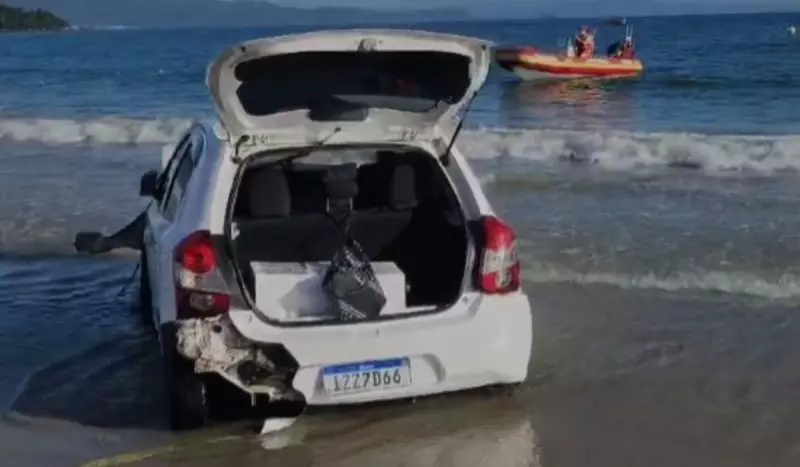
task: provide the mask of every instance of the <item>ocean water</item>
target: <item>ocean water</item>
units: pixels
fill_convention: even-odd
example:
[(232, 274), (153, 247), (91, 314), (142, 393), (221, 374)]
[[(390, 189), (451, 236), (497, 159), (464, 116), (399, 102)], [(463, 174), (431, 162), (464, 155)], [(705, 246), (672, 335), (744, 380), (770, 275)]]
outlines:
[[(260, 465), (547, 466), (788, 466), (800, 463), (797, 385), (800, 381), (797, 307), (800, 302), (800, 60), (800, 39), (787, 36), (786, 27), (800, 22), (799, 15), (644, 18), (632, 20), (646, 73), (637, 80), (538, 84), (521, 82), (497, 67), (473, 106), (459, 144), (473, 164), (497, 210), (515, 227), (520, 241), (525, 286), (534, 305), (536, 342), (530, 381), (511, 396), (457, 395), (411, 405), (308, 416), (283, 442), (289, 447), (268, 450), (239, 425), (218, 428), (236, 439), (228, 443), (204, 444), (143, 460), (143, 465)], [(0, 35), (0, 275), (0, 411), (0, 453), (25, 465), (75, 465), (91, 459), (181, 441), (166, 431), (156, 346), (135, 314), (135, 258), (122, 254), (91, 258), (76, 255), (70, 245), (77, 230), (113, 230), (125, 224), (145, 203), (136, 196), (140, 174), (158, 165), (163, 146), (173, 142), (193, 119), (211, 116), (212, 108), (204, 83), (205, 67), (227, 44), (299, 29), (266, 29), (136, 30)], [(416, 27), (484, 37), (499, 42), (557, 49), (584, 21), (554, 20), (428, 24)], [(623, 34), (619, 28), (600, 27), (600, 51)], [(199, 434), (211, 440), (214, 429)]]

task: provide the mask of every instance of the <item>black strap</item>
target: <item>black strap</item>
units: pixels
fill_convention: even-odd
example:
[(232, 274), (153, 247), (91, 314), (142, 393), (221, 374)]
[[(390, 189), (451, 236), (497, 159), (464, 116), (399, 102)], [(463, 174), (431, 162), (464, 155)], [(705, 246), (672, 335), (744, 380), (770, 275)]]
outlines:
[(340, 236), (342, 242), (342, 246), (346, 246), (351, 239), (349, 235), (350, 222), (352, 211), (345, 211), (343, 218), (338, 218), (329, 212), (326, 212), (326, 216), (331, 222), (337, 230)]
[(328, 202), (329, 208), (326, 214), (336, 227), (342, 239), (342, 247), (347, 246), (351, 241), (348, 234), (350, 225), (350, 217), (352, 213), (352, 203), (358, 192), (357, 181), (357, 165), (353, 163), (344, 164), (330, 167), (325, 174), (324, 181), (328, 198)]

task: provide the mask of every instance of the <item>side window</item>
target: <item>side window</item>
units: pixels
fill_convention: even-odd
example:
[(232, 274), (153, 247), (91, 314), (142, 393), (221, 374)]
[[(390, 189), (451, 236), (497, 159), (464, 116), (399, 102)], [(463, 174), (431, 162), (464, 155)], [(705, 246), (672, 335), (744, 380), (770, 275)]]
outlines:
[(193, 141), (189, 140), (180, 153), (175, 155), (174, 168), (171, 174), (168, 171), (166, 182), (166, 191), (162, 203), (161, 209), (166, 219), (174, 219), (176, 212), (194, 168), (194, 158), (192, 157), (193, 145)]
[(183, 137), (179, 143), (175, 147), (175, 149), (169, 160), (159, 176), (157, 190), (160, 195), (160, 200), (159, 205), (163, 212), (163, 209), (167, 199), (166, 193), (173, 179), (179, 163), (186, 151), (188, 145), (190, 145), (192, 134), (190, 133)]

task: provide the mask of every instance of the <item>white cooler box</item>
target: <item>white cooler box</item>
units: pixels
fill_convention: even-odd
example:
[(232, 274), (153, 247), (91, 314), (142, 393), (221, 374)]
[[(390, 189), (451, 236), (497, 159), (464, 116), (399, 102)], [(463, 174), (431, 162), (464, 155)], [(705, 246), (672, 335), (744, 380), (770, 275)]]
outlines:
[[(308, 321), (338, 319), (338, 315), (333, 308), (329, 299), (322, 290), (322, 281), (330, 262), (303, 263), (285, 262), (252, 262), (251, 266), (254, 274), (255, 300), (258, 309), (273, 319), (281, 321)], [(386, 297), (386, 303), (380, 314), (381, 316), (406, 313), (406, 282), (404, 273), (392, 262), (371, 262), (373, 269)]]

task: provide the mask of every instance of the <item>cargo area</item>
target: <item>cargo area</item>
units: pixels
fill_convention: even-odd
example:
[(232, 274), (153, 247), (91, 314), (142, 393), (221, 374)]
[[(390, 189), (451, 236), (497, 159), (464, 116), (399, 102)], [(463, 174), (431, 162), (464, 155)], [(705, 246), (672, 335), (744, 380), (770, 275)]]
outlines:
[(347, 235), (363, 247), (388, 300), (378, 319), (400, 314), (433, 311), (451, 306), (460, 296), (467, 270), (468, 230), (456, 196), (438, 159), (417, 149), (355, 148), (323, 148), (299, 157), (297, 151), (256, 155), (246, 163), (238, 186), (234, 191), (229, 233), (232, 254), (245, 290), (258, 310), (268, 318), (279, 322), (318, 322), (336, 319), (328, 310), (321, 283), (326, 268), (342, 244), (341, 236), (329, 213), (329, 197), (323, 182), (326, 173), (336, 165), (356, 163), (357, 194), (353, 199)]

